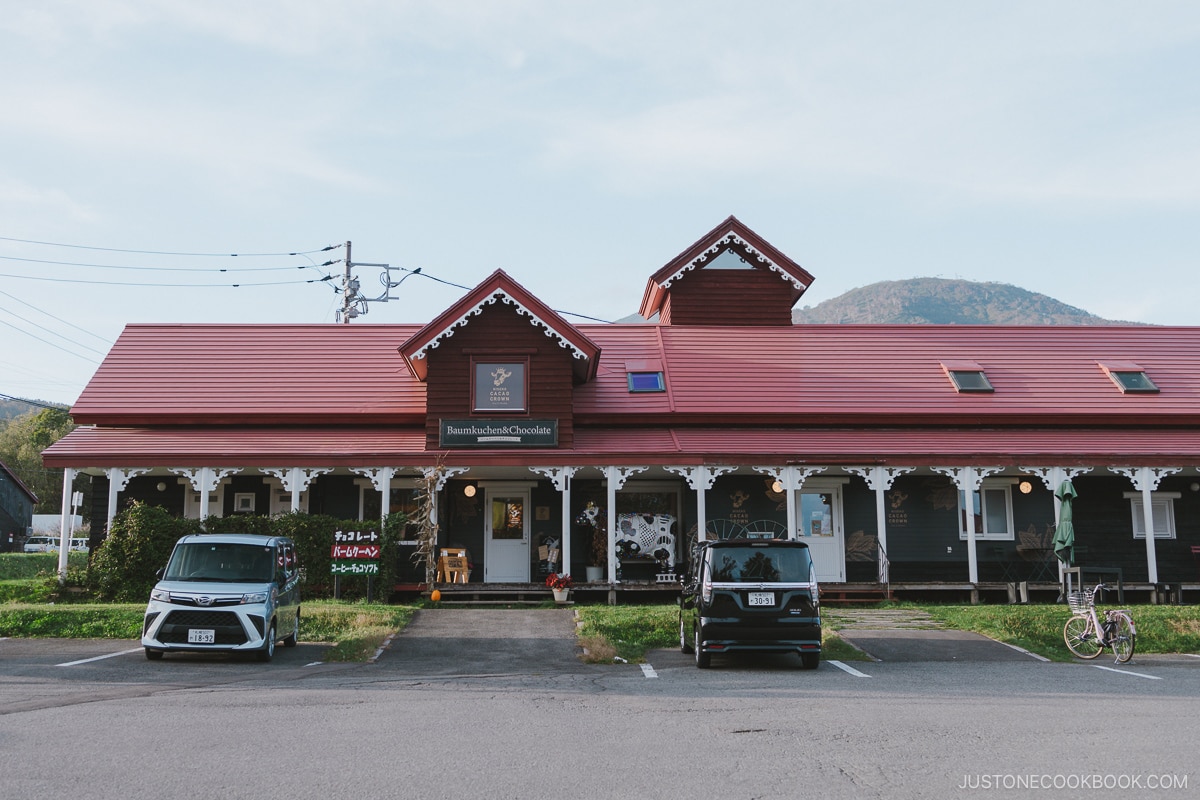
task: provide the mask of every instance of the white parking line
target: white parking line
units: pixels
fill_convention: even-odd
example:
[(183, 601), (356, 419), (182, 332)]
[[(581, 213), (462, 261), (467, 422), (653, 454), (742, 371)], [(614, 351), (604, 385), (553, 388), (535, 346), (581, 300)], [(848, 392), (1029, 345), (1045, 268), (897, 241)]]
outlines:
[(646, 663), (640, 665), (645, 677), (648, 678), (657, 678), (659, 677), (656, 671), (650, 664)]
[(856, 677), (865, 678), (870, 678), (871, 676), (861, 672), (856, 669), (845, 664), (837, 660), (827, 660), (827, 663), (832, 665)]
[(1040, 661), (1049, 663), (1050, 659), (1047, 658), (1029, 651), (1016, 645), (1004, 642), (1000, 643), (1023, 654)]
[(1098, 665), (1090, 665), (1095, 668), (1120, 674), (1134, 676), (1147, 679), (1156, 680), (1161, 680), (1161, 677), (1109, 667)]
[(136, 648), (91, 658), (68, 662), (54, 665), (60, 667), (67, 667), (103, 660), (110, 658), (133, 653), (142, 652), (142, 647)]
[(1190, 654), (1182, 654), (1188, 657), (1196, 658), (1200, 658), (1200, 654), (1192, 654), (1188, 653)]

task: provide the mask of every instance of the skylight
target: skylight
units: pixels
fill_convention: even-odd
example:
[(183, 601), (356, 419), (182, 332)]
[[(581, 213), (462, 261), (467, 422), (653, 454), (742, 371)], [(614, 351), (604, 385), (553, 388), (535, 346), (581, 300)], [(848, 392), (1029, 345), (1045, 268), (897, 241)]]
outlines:
[(982, 367), (975, 362), (961, 361), (948, 362), (941, 362), (942, 369), (950, 379), (956, 391), (960, 393), (989, 393), (994, 392), (994, 388), (988, 379)]
[(628, 388), (631, 393), (652, 392), (661, 392), (665, 391), (665, 384), (663, 374), (660, 370), (656, 372), (630, 372), (627, 374), (628, 382)]
[(1160, 390), (1147, 375), (1142, 367), (1132, 362), (1109, 362), (1098, 364), (1123, 393), (1156, 393)]

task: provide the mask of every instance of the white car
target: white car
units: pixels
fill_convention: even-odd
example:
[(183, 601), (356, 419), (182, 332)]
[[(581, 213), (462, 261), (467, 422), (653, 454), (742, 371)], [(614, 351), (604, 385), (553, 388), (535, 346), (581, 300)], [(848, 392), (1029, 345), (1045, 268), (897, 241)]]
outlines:
[(26, 541), (23, 548), (24, 553), (34, 553), (57, 552), (59, 548), (59, 541), (57, 537), (43, 536), (31, 536)]
[(280, 640), (288, 647), (296, 646), (300, 620), (300, 570), (294, 543), (288, 538), (247, 534), (197, 534), (180, 538), (152, 593), (145, 613), (141, 643), (149, 660), (161, 659), (165, 652), (175, 651), (247, 653), (262, 661), (270, 661)]

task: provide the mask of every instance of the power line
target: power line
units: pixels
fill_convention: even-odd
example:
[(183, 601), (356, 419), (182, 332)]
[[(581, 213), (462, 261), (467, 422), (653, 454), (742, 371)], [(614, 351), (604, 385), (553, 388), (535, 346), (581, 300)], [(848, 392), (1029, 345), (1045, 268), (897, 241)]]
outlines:
[(23, 239), (12, 237), (0, 236), (0, 241), (9, 241), (30, 244), (77, 249), (139, 254), (181, 256), (190, 257), (259, 257), (303, 255), (329, 251), (340, 248), (342, 244), (330, 245), (316, 249), (300, 251), (264, 253), (215, 253), (160, 251), (92, 246)]
[(107, 338), (86, 330), (66, 320), (60, 318), (44, 310), (5, 291), (0, 290), (0, 293), (32, 309), (61, 323), (104, 342), (111, 345), (111, 340)]
[(64, 405), (53, 405), (0, 393), (0, 398), (18, 402), (45, 409), (56, 410), (66, 410), (68, 407)]
[(72, 340), (65, 336), (54, 331), (49, 330), (33, 321), (26, 318), (0, 305), (0, 310), (44, 332), (62, 339), (69, 343), (90, 351), (102, 356), (106, 354), (94, 348)]
[(5, 273), (0, 273), (1, 277), (57, 283), (100, 285), (167, 288), (236, 288), (297, 285), (319, 283), (332, 280), (334, 276), (328, 275), (319, 279), (246, 283), (219, 284), (215, 283), (163, 283), (141, 282), (104, 281), (67, 278), (56, 278)]
[(95, 364), (99, 365), (101, 362), (78, 353), (63, 347), (53, 342), (41, 338), (27, 331), (4, 320), (0, 320), (0, 323), (20, 332), (43, 343), (67, 353)]
[(32, 263), (90, 268), (143, 271), (188, 272), (218, 272), (223, 273), (285, 271), (292, 270), (315, 269), (321, 267), (335, 265), (337, 261), (327, 261), (320, 265), (313, 264), (270, 267), (238, 267), (234, 268), (216, 267), (203, 268), (199, 267), (178, 267), (140, 266), (101, 264), (52, 260), (0, 255), (0, 259)]

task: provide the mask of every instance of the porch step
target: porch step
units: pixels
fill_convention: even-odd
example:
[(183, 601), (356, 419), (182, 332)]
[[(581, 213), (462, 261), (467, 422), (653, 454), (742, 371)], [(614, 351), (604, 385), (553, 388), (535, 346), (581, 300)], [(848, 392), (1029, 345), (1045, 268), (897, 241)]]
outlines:
[(833, 606), (842, 605), (867, 604), (880, 603), (890, 599), (890, 591), (888, 587), (875, 585), (856, 586), (846, 585), (832, 585), (822, 584), (820, 588), (820, 603)]

